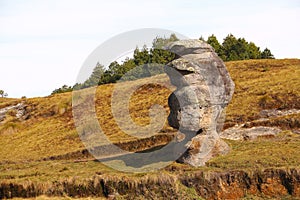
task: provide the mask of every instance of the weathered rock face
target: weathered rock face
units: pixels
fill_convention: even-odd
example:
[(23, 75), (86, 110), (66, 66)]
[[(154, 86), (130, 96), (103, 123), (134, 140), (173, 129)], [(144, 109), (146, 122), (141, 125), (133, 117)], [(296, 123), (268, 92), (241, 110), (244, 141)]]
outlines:
[(249, 128), (243, 128), (243, 125), (239, 125), (239, 126), (232, 127), (227, 129), (220, 134), (220, 137), (224, 139), (237, 140), (254, 140), (258, 138), (272, 138), (276, 136), (277, 134), (281, 132), (281, 129), (280, 129), (276, 127), (267, 127), (261, 126)]
[(170, 95), (169, 100), (170, 114), (167, 120), (171, 126), (177, 129), (182, 133), (187, 134), (196, 134), (188, 144), (190, 148), (183, 157), (179, 160), (194, 166), (201, 166), (212, 157), (219, 154), (224, 154), (228, 152), (230, 148), (224, 142), (219, 139), (219, 133), (222, 127), (223, 111), (230, 101), (234, 91), (234, 84), (230, 77), (228, 72), (223, 62), (216, 54), (211, 46), (204, 42), (199, 40), (182, 40), (170, 44), (165, 49), (177, 54), (177, 58), (166, 66), (165, 70), (170, 78), (171, 83), (178, 88)]
[(15, 112), (15, 117), (18, 119), (26, 119), (27, 116), (28, 118), (26, 111), (26, 105), (22, 104), (24, 103), (19, 103), (19, 104), (11, 106), (10, 106), (0, 109), (0, 122), (4, 121), (5, 117), (6, 117), (6, 113), (12, 110), (16, 111)]

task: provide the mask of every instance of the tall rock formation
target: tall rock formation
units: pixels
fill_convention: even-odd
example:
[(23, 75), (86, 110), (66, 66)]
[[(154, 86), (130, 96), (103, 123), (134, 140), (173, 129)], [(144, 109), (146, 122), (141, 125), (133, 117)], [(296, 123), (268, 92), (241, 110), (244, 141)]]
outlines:
[(165, 70), (169, 77), (172, 84), (178, 88), (169, 97), (170, 114), (168, 118), (169, 124), (184, 134), (186, 138), (192, 138), (187, 144), (189, 148), (184, 155), (178, 160), (194, 166), (202, 166), (211, 158), (217, 155), (227, 153), (229, 149), (228, 145), (219, 138), (219, 134), (222, 128), (222, 121), (224, 121), (224, 109), (230, 101), (234, 91), (234, 84), (230, 77), (228, 72), (223, 62), (218, 56), (210, 45), (200, 40), (183, 40), (174, 42), (165, 47), (165, 49), (176, 54), (177, 58), (166, 66)]

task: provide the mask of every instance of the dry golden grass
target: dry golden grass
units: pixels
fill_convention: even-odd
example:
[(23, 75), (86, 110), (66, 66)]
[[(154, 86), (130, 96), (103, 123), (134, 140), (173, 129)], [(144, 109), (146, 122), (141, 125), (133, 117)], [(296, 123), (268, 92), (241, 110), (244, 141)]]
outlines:
[(259, 112), (263, 109), (288, 109), (295, 108), (300, 109), (300, 83), (299, 79), (300, 75), (300, 60), (294, 59), (285, 59), (283, 60), (254, 60), (230, 62), (226, 63), (229, 72), (236, 85), (233, 98), (226, 111), (227, 122), (240, 123), (259, 118)]
[[(164, 110), (165, 118), (161, 119), (159, 115), (151, 117), (154, 121), (153, 125), (160, 124), (163, 129), (161, 130), (157, 128), (158, 132), (164, 132), (173, 131), (172, 127), (169, 127), (166, 120), (169, 110), (167, 103), (168, 97), (172, 91), (162, 85), (166, 85), (170, 85), (167, 75), (159, 75), (153, 78), (147, 78), (135, 81), (124, 82), (116, 84), (104, 85), (97, 88), (96, 97), (96, 111), (100, 125), (104, 132), (109, 138), (114, 143), (130, 141), (146, 137), (139, 133), (144, 126), (146, 126), (150, 124), (149, 110), (154, 104), (161, 105)], [(124, 94), (129, 94), (134, 87), (138, 87), (128, 99), (124, 101), (125, 96), (116, 93), (121, 92)], [(117, 123), (116, 118), (119, 117), (118, 122), (127, 123), (122, 125), (123, 130), (120, 129), (120, 124)], [(132, 135), (126, 133), (126, 128), (130, 129), (129, 133), (133, 130)], [(112, 110), (112, 106), (114, 107), (116, 115), (114, 117)], [(132, 117), (132, 123), (127, 119)], [(129, 111), (128, 115), (125, 114), (128, 109)], [(138, 128), (133, 129), (134, 125)], [(161, 85), (158, 84), (152, 84), (155, 83), (161, 83)], [(132, 136), (134, 133), (137, 137)], [(112, 102), (112, 97), (115, 100)]]
[(0, 109), (6, 107), (10, 105), (14, 105), (20, 102), (21, 101), (20, 99), (8, 98), (4, 98), (0, 97)]
[[(91, 161), (79, 163), (75, 163), (71, 160), (37, 161), (41, 159), (79, 151), (85, 148), (78, 136), (72, 116), (72, 93), (65, 93), (42, 98), (16, 99), (6, 99), (0, 98), (0, 108), (23, 102), (28, 105), (27, 109), (30, 113), (30, 118), (26, 120), (17, 120), (12, 115), (8, 115), (5, 121), (0, 124), (0, 180), (19, 181), (33, 180), (38, 181), (52, 181), (75, 176), (87, 178), (99, 173), (119, 173), (106, 167), (100, 163)], [(235, 94), (227, 110), (226, 126), (231, 126), (237, 123), (243, 123), (259, 118), (259, 112), (263, 109), (286, 109), (295, 108), (299, 109), (300, 89), (300, 60), (256, 60), (232, 62), (225, 63), (236, 85)], [(210, 167), (200, 168), (205, 170), (250, 168), (254, 166), (258, 168), (277, 167), (295, 167), (300, 166), (300, 158), (297, 153), (300, 149), (300, 140), (298, 136), (288, 132), (284, 132), (276, 138), (269, 140), (260, 140), (253, 142), (240, 142), (228, 141), (232, 148), (231, 153), (225, 156), (216, 158), (209, 163)], [(171, 91), (154, 83), (159, 82), (168, 84), (168, 77), (161, 75), (152, 78), (122, 83), (121, 87), (125, 92), (129, 85), (146, 83), (131, 96), (129, 106), (130, 116), (137, 125), (144, 126), (150, 124), (149, 110), (153, 104), (160, 104), (164, 111), (168, 113), (167, 99)], [(121, 143), (140, 139), (122, 131), (118, 127), (111, 110), (111, 98), (115, 85), (110, 84), (97, 87), (96, 100), (96, 106), (97, 116), (102, 129), (113, 143)], [(158, 134), (171, 134), (174, 130), (167, 125), (165, 120), (156, 116), (153, 120), (162, 122), (163, 128)], [(193, 169), (184, 165), (174, 164), (169, 168), (183, 169), (193, 171)], [(298, 114), (286, 118), (299, 118)], [(123, 104), (118, 108), (124, 108)]]
[[(64, 93), (42, 98), (18, 99), (4, 99), (0, 104), (4, 106), (14, 105), (21, 102), (27, 105), (27, 109), (31, 117), (27, 120), (19, 120), (14, 117), (7, 115), (6, 120), (0, 125), (0, 144), (3, 148), (0, 149), (0, 162), (18, 162), (26, 160), (38, 160), (52, 156), (56, 156), (82, 150), (84, 146), (80, 140), (76, 131), (72, 114), (72, 93)], [(122, 91), (127, 90), (133, 85), (141, 85), (142, 87), (135, 92), (129, 101), (130, 116), (137, 125), (144, 126), (150, 123), (149, 111), (150, 107), (154, 104), (162, 105), (165, 110), (166, 116), (169, 111), (167, 104), (167, 99), (171, 91), (156, 84), (146, 84), (153, 82), (160, 82), (164, 85), (168, 84), (168, 78), (164, 75), (160, 75), (154, 78), (143, 79), (136, 81), (125, 82), (120, 84)], [(111, 98), (113, 94), (115, 85), (113, 84), (103, 85), (98, 87), (96, 93), (96, 111), (100, 126), (111, 142), (116, 143), (123, 143), (137, 140), (146, 137), (139, 134), (138, 129), (135, 137), (128, 134), (120, 129), (114, 118), (111, 108)], [(153, 120), (162, 122), (163, 129), (152, 134), (160, 134), (163, 132), (170, 132), (175, 131), (167, 125), (166, 118), (163, 121), (157, 117)], [(116, 105), (117, 109), (120, 109), (119, 113), (123, 113), (126, 108), (122, 105)], [(163, 143), (168, 141), (157, 141), (158, 144)], [(126, 125), (132, 129), (131, 124)]]
[(232, 149), (230, 153), (226, 155), (214, 158), (208, 162), (208, 166), (227, 170), (242, 169), (253, 170), (258, 169), (258, 170), (272, 167), (275, 168), (298, 168), (300, 165), (300, 154), (298, 153), (300, 150), (300, 134), (294, 134), (289, 131), (284, 131), (274, 138), (269, 139), (263, 138), (253, 141), (225, 141), (230, 145)]
[[(26, 108), (30, 114), (30, 118), (27, 120), (19, 120), (14, 117), (7, 117), (3, 124), (0, 127), (0, 158), (1, 162), (9, 161), (14, 162), (29, 160), (35, 160), (54, 155), (58, 155), (84, 148), (79, 139), (73, 124), (71, 110), (71, 94), (71, 93), (42, 98), (35, 98), (18, 100), (18, 102), (24, 102), (28, 107)], [(17, 100), (6, 101), (6, 105), (14, 105)]]

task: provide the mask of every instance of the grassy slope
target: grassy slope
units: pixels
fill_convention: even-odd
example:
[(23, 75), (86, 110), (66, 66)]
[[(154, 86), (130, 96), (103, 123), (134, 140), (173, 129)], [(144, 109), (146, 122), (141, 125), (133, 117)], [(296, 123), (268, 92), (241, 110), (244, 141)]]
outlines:
[(300, 95), (300, 83), (299, 79), (300, 75), (300, 60), (254, 60), (252, 61), (244, 61), (230, 62), (226, 63), (231, 76), (236, 84), (235, 93), (232, 101), (228, 107), (227, 112), (227, 122), (244, 122), (260, 118), (259, 117), (259, 112), (263, 109), (290, 109), (295, 108), (300, 109), (300, 103), (299, 99)]
[[(2, 107), (22, 102), (29, 106), (27, 108), (30, 113), (30, 119), (23, 121), (18, 120), (9, 113), (6, 119), (0, 126), (0, 147), (0, 162), (11, 162), (29, 160), (36, 160), (68, 153), (84, 149), (84, 147), (77, 133), (72, 116), (72, 93), (65, 93), (43, 98), (36, 98), (19, 100), (13, 99), (3, 99)], [(148, 110), (153, 104), (158, 104), (164, 106), (166, 114), (168, 112), (167, 99), (171, 91), (156, 85), (150, 85), (140, 88), (131, 98), (129, 108), (134, 122), (142, 126), (147, 124), (150, 120)], [(114, 87), (113, 83), (97, 87), (96, 100), (96, 110), (100, 125), (103, 130), (112, 142), (116, 143), (136, 140), (136, 138), (129, 136), (119, 129), (111, 110), (111, 98)], [(136, 82), (125, 82), (124, 88), (129, 85), (136, 84), (143, 84), (143, 82), (152, 81), (151, 79), (144, 79)], [(156, 76), (156, 81), (164, 82), (168, 85), (168, 78), (165, 76)], [(167, 126), (166, 121), (162, 132), (173, 132), (172, 128)]]
[[(0, 99), (0, 108), (23, 101), (27, 104), (31, 117), (27, 120), (21, 122), (8, 114), (5, 122), (0, 125), (0, 180), (13, 181), (29, 180), (38, 181), (51, 181), (76, 176), (83, 179), (101, 173), (113, 174), (118, 173), (94, 161), (75, 163), (71, 160), (37, 161), (43, 158), (74, 152), (84, 149), (75, 129), (72, 117), (71, 98), (71, 92), (48, 97), (17, 100), (19, 99)], [(226, 64), (236, 85), (235, 93), (232, 101), (227, 110), (226, 127), (239, 123), (255, 120), (259, 118), (259, 112), (263, 109), (275, 108), (286, 109), (295, 108), (300, 109), (299, 103), (300, 95), (300, 60), (256, 60), (252, 61), (227, 62)], [(300, 142), (299, 136), (289, 131), (285, 131), (275, 138), (241, 142), (226, 141), (232, 146), (231, 154), (213, 159), (208, 163), (208, 167), (200, 168), (204, 170), (241, 169), (276, 167), (295, 167), (300, 166)], [(145, 125), (149, 122), (148, 108), (155, 103), (162, 105), (168, 113), (167, 99), (171, 91), (156, 85), (149, 85), (141, 88), (131, 98), (130, 107), (131, 115), (136, 124)], [(128, 136), (118, 129), (110, 110), (110, 98), (114, 85), (110, 84), (97, 87), (97, 114), (101, 126), (113, 143), (135, 140), (135, 138)], [(161, 134), (175, 131), (165, 124)], [(174, 164), (174, 167), (187, 169), (192, 171), (198, 169), (192, 169), (185, 165)], [(168, 79), (164, 76), (159, 76), (154, 78), (167, 83)], [(285, 118), (299, 120), (300, 115), (293, 115)], [(144, 79), (137, 82), (146, 82), (150, 80)], [(134, 82), (128, 82), (123, 84), (134, 84)], [(291, 128), (300, 128), (296, 126)]]

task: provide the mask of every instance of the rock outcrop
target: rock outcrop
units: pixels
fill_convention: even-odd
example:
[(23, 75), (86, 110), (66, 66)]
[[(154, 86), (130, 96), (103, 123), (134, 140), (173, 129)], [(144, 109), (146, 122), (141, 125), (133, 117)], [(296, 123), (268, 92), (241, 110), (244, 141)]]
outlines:
[(0, 122), (5, 120), (6, 116), (6, 114), (10, 111), (15, 111), (15, 113), (14, 114), (17, 119), (26, 119), (28, 117), (26, 111), (26, 105), (23, 104), (25, 103), (19, 103), (16, 105), (10, 106), (0, 109)]
[(281, 132), (281, 129), (274, 127), (267, 127), (261, 126), (249, 128), (243, 128), (243, 125), (237, 125), (239, 126), (232, 127), (225, 130), (220, 134), (220, 137), (223, 139), (238, 140), (254, 140), (258, 138), (272, 138), (276, 136), (277, 134)]
[(172, 84), (178, 88), (169, 97), (170, 114), (168, 120), (170, 126), (176, 128), (188, 138), (192, 138), (188, 144), (188, 151), (178, 160), (194, 166), (201, 166), (212, 157), (219, 154), (224, 154), (228, 152), (229, 148), (226, 143), (219, 139), (219, 134), (222, 128), (222, 121), (224, 117), (223, 111), (230, 101), (234, 91), (234, 84), (230, 77), (228, 72), (223, 62), (214, 51), (212, 47), (203, 41), (197, 40), (181, 40), (168, 45), (165, 49), (176, 54), (177, 58), (166, 66), (165, 70), (169, 77)]

